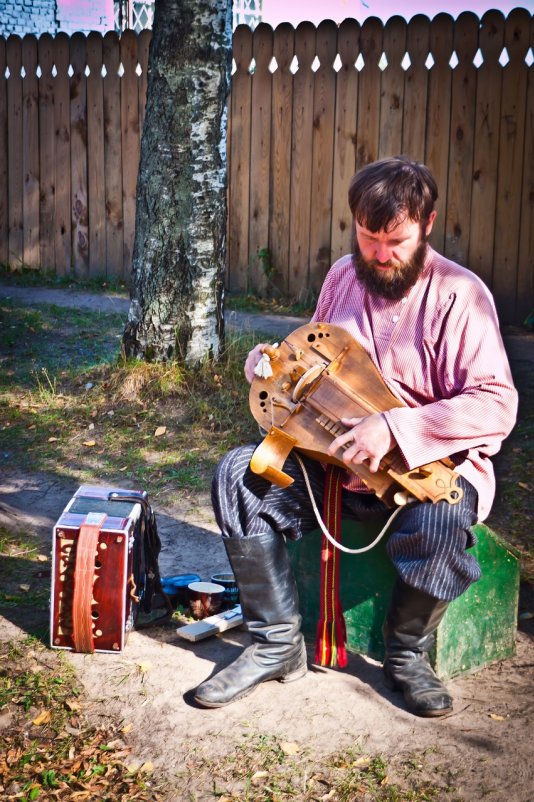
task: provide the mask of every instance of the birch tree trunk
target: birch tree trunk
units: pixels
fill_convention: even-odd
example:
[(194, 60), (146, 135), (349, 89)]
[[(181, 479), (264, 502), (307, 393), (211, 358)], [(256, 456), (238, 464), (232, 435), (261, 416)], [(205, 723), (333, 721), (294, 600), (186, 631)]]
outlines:
[(177, 360), (196, 365), (207, 356), (218, 357), (224, 338), (223, 287), (225, 265), (226, 205), (226, 103), (230, 77), (232, 30), (232, 0), (157, 0), (149, 55), (147, 101), (138, 178), (131, 303), (123, 340), (124, 354), (152, 361)]

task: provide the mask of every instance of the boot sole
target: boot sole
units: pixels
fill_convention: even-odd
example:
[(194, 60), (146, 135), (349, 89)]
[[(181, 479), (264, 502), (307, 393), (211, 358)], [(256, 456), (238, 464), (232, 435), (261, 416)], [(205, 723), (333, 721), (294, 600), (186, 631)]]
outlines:
[(264, 680), (245, 690), (241, 693), (224, 702), (211, 702), (196, 696), (193, 697), (195, 702), (199, 705), (205, 708), (212, 709), (223, 707), (238, 701), (252, 694), (258, 687), (266, 682), (275, 680), (283, 684), (295, 681), (303, 677), (307, 672), (307, 664), (281, 677), (274, 677)]
[[(431, 718), (443, 716), (453, 712), (453, 707), (449, 706), (445, 708), (422, 710), (410, 707), (405, 699), (407, 710), (411, 713), (420, 717)], [(384, 684), (389, 690), (402, 693), (404, 689), (392, 679), (388, 675), (384, 674), (383, 679)]]

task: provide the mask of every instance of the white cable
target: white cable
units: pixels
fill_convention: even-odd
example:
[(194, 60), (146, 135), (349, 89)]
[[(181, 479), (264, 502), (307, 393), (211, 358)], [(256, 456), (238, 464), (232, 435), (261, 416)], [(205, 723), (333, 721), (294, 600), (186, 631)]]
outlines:
[(299, 455), (295, 451), (294, 454), (302, 470), (305, 482), (316, 518), (322, 531), (325, 536), (333, 546), (346, 553), (353, 554), (358, 554), (366, 552), (370, 550), (376, 546), (384, 536), (395, 517), (404, 507), (399, 505), (394, 511), (380, 532), (372, 542), (364, 547), (356, 549), (351, 549), (336, 541), (328, 530), (323, 520), (317, 507), (306, 469)]

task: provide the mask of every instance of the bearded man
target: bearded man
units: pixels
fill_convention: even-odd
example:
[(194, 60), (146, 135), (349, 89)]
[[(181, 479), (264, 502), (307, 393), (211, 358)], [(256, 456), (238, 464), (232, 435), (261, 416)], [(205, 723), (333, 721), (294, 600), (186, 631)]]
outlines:
[[(373, 473), (390, 449), (398, 445), (408, 470), (449, 456), (454, 463), (464, 495), (458, 504), (410, 502), (395, 518), (386, 549), (398, 575), (383, 628), (385, 646), (384, 679), (387, 686), (403, 692), (407, 708), (417, 716), (440, 716), (452, 711), (452, 699), (427, 659), (433, 636), (450, 602), (480, 578), (480, 567), (468, 550), (476, 541), (471, 526), (487, 517), (494, 497), (495, 481), (491, 459), (515, 423), (517, 400), (491, 294), (473, 273), (438, 254), (427, 243), (436, 215), (437, 184), (426, 166), (397, 156), (366, 165), (351, 181), (348, 196), (353, 219), (353, 252), (337, 261), (326, 276), (312, 320), (342, 326), (362, 345), (393, 394), (405, 404), (381, 413), (341, 420), (346, 430), (331, 443), (330, 455), (344, 448), (342, 460), (348, 465), (366, 462)], [(288, 488), (275, 487), (249, 470), (254, 444), (231, 451), (218, 466), (213, 484), (213, 508), (239, 588), (243, 613), (252, 642), (235, 661), (196, 689), (195, 700), (204, 707), (220, 707), (243, 697), (270, 678), (286, 682), (302, 677), (307, 671), (306, 649), (300, 630), (298, 596), (284, 540), (297, 540), (318, 526), (298, 462), (290, 455), (283, 468), (295, 480)], [(342, 494), (342, 515), (360, 520), (384, 515), (385, 506), (353, 472), (347, 471)], [(315, 501), (323, 499), (325, 471), (319, 463), (304, 459)], [(247, 357), (244, 374), (250, 383), (265, 344), (258, 344)]]

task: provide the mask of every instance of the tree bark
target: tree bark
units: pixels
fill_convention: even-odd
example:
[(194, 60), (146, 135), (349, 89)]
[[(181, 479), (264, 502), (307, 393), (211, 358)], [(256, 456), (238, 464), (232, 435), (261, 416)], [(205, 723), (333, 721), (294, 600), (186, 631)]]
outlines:
[(226, 104), (230, 78), (232, 31), (232, 0), (157, 0), (148, 66), (147, 106), (142, 139), (137, 195), (131, 302), (128, 319), (123, 336), (124, 354), (151, 361), (178, 360), (192, 365), (219, 355), (224, 339), (223, 288), (225, 266), (226, 206)]

